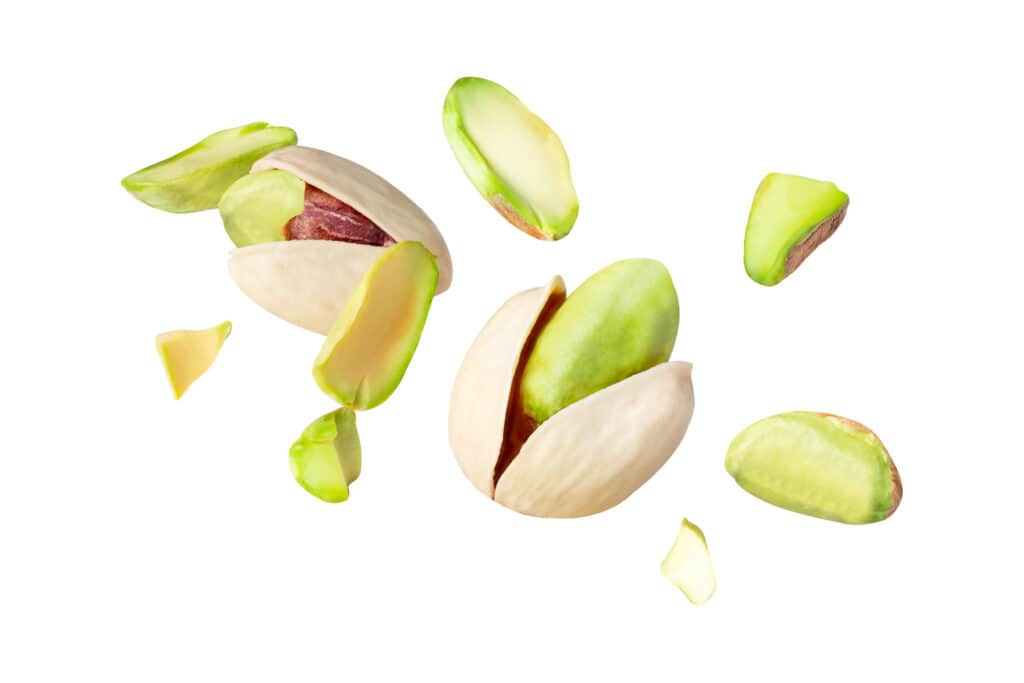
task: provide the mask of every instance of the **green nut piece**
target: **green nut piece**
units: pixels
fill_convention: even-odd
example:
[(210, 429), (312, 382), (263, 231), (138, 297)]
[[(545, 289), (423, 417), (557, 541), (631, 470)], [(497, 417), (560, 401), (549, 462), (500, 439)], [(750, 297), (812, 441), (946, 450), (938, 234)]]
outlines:
[(361, 447), (356, 425), (356, 418), (352, 409), (341, 408), (322, 416), (307, 426), (300, 438), (289, 449), (290, 468), (297, 482), (307, 491), (323, 501), (334, 503), (348, 500), (350, 484), (358, 478), (361, 468)]
[(438, 271), (435, 257), (420, 242), (400, 242), (387, 250), (368, 270), (330, 331), (314, 364), (313, 375), (322, 390), (343, 405), (359, 410), (371, 409), (386, 400), (398, 386), (416, 349), (436, 290)]
[(540, 333), (524, 367), (520, 388), (524, 412), (539, 425), (567, 406), (606, 387), (668, 360), (674, 347), (679, 321), (678, 298), (668, 270), (660, 262), (650, 259), (629, 259), (612, 264), (593, 275), (570, 295)]
[(160, 334), (156, 338), (157, 351), (163, 364), (175, 398), (180, 399), (187, 389), (212, 366), (217, 357), (224, 342), (230, 334), (233, 325), (229, 320), (218, 325), (204, 330), (177, 330)]
[(898, 472), (887, 451), (875, 434), (862, 424), (832, 414), (797, 411), (766, 418), (746, 428), (733, 441), (728, 450), (725, 467), (741, 487), (758, 498), (788, 510), (824, 519), (853, 524), (877, 522), (891, 516), (901, 502), (902, 486)]
[(578, 211), (578, 200), (572, 181), (567, 155), (558, 136), (514, 95), (498, 84), (482, 78), (466, 77), (454, 82), (444, 102), (443, 125), (447, 139), (462, 169), (481, 195), (510, 223), (533, 237), (546, 240), (556, 240), (568, 235), (575, 222)]
[(716, 589), (716, 581), (705, 536), (698, 526), (684, 518), (675, 541), (661, 564), (661, 574), (682, 592), (692, 604), (699, 605), (709, 601)]
[(274, 169), (246, 175), (231, 185), (224, 193), (218, 205), (226, 231), (236, 246), (242, 247), (266, 242), (283, 241), (287, 238), (286, 227), (291, 219), (304, 212), (306, 183), (287, 171)]
[(768, 286), (777, 284), (794, 271), (811, 253), (834, 233), (844, 219), (850, 198), (833, 183), (792, 175), (773, 173), (765, 177), (756, 191), (747, 223), (744, 245), (744, 260), (746, 272), (757, 283)]
[(191, 212), (215, 208), (225, 190), (235, 181), (248, 173), (254, 162), (275, 149), (296, 144), (297, 134), (290, 128), (271, 126), (263, 121), (213, 133), (191, 147), (169, 158), (142, 169), (122, 179), (122, 186), (139, 199), (152, 207), (175, 213)]

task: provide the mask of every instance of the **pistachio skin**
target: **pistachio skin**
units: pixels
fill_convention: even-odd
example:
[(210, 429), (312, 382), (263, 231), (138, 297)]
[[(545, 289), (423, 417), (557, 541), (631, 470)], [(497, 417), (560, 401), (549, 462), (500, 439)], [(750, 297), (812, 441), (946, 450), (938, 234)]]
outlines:
[(729, 447), (724, 465), (740, 486), (753, 495), (776, 506), (806, 515), (849, 524), (865, 524), (884, 520), (893, 514), (902, 499), (901, 479), (888, 452), (874, 433), (858, 422), (827, 413), (795, 411), (766, 418), (751, 425), (739, 433)]
[(679, 324), (678, 298), (668, 270), (660, 262), (650, 259), (628, 259), (610, 265), (593, 275), (573, 292), (540, 333), (523, 371), (521, 390), (525, 412), (539, 424), (573, 403), (599, 390), (668, 360), (672, 353)]
[(139, 170), (121, 179), (122, 186), (140, 200), (152, 207), (175, 213), (191, 212), (215, 208), (226, 189), (234, 182), (248, 173), (254, 162), (274, 150), (295, 144), (297, 140), (296, 132), (289, 128), (272, 126), (264, 122), (257, 122), (211, 134), (191, 147), (168, 158)]
[(343, 502), (349, 498), (349, 487), (359, 476), (361, 469), (361, 445), (357, 430), (355, 412), (343, 407), (322, 416), (308, 425), (289, 450), (289, 462), (292, 473), (298, 483), (308, 492), (323, 501), (332, 503)]

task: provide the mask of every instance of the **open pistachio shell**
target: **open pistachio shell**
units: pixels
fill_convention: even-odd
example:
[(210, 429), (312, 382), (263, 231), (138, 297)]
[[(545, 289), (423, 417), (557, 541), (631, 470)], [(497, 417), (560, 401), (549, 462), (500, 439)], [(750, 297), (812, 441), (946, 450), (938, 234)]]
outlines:
[(230, 274), (241, 290), (266, 310), (299, 326), (320, 334), (326, 335), (365, 273), (386, 250), (375, 246), (323, 240), (296, 240), (265, 243), (233, 250), (228, 265)]
[[(386, 251), (386, 247), (327, 240), (289, 240), (252, 245), (232, 250), (229, 262), (229, 272), (240, 288), (259, 305), (283, 319), (320, 334), (326, 334), (371, 264)], [(450, 286), (452, 275), (451, 259), (445, 242), (437, 228), (420, 208), (390, 183), (360, 165), (329, 153), (306, 147), (292, 146), (267, 155), (254, 164), (252, 172), (274, 169), (284, 170), (344, 202), (368, 218), (396, 241), (419, 241), (436, 257), (439, 274), (436, 292), (441, 293)]]
[(565, 299), (564, 283), (558, 277), (545, 288), (529, 290), (513, 297), (488, 321), (467, 354), (454, 382), (449, 415), (449, 440), (458, 464), (476, 488), (505, 506), (528, 515), (550, 517), (578, 517), (596, 513), (617, 505), (649, 479), (674, 452), (684, 435), (694, 407), (689, 363), (665, 362), (605, 388), (559, 411), (533, 432), (504, 470), (500, 461), (520, 357), (537, 324), (544, 324), (552, 309)]
[(690, 363), (666, 362), (610, 386), (556, 413), (532, 434), (497, 483), (494, 497), (497, 502), (525, 514), (547, 517), (578, 517), (597, 513), (619, 504), (649, 479), (668, 459), (679, 445), (688, 426), (694, 405)]
[(493, 495), (494, 471), (501, 449), (509, 400), (520, 356), (534, 326), (549, 302), (565, 300), (565, 282), (558, 276), (546, 286), (525, 291), (511, 298), (486, 324), (466, 356), (455, 380), (449, 410), (449, 439), (459, 465), (469, 480), (489, 498)]

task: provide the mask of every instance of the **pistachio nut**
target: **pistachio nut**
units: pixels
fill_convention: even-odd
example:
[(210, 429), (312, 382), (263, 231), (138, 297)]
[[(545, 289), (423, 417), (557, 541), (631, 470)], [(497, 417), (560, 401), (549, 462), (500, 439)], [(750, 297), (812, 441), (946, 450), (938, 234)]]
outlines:
[(248, 173), (252, 163), (272, 150), (295, 144), (297, 140), (295, 131), (285, 127), (272, 126), (262, 121), (213, 133), (192, 146), (168, 158), (135, 172), (122, 179), (122, 186), (141, 201), (155, 208), (176, 213), (200, 211), (216, 207), (224, 191), (234, 182)]
[(243, 292), (268, 311), (292, 323), (321, 334), (327, 334), (369, 267), (392, 245), (406, 241), (420, 242), (436, 257), (438, 272), (437, 293), (447, 289), (452, 279), (451, 259), (443, 237), (423, 211), (400, 191), (375, 173), (349, 160), (315, 149), (295, 145), (275, 151), (254, 163), (251, 174), (240, 179), (225, 192), (219, 204), (226, 231), (239, 248), (232, 251), (228, 265), (231, 276)]
[(489, 319), (469, 349), (455, 379), (449, 409), (449, 440), (459, 466), (476, 488), (499, 503), (524, 514), (545, 517), (577, 517), (597, 513), (617, 505), (649, 479), (674, 452), (685, 434), (694, 407), (690, 363), (668, 361), (679, 320), (676, 294), (664, 265), (644, 258), (618, 262), (591, 277), (567, 299), (564, 282), (557, 276), (545, 287), (528, 290), (511, 298)]
[(211, 328), (200, 330), (176, 330), (160, 334), (156, 338), (156, 347), (172, 389), (175, 400), (180, 399), (191, 384), (206, 372), (216, 359), (224, 342), (230, 334), (232, 327), (231, 321), (226, 321)]
[(681, 523), (676, 539), (660, 566), (662, 575), (682, 592), (692, 604), (699, 605), (708, 601), (716, 590), (716, 581), (705, 536), (698, 526), (684, 518)]
[(744, 490), (765, 501), (791, 511), (847, 524), (863, 524), (884, 520), (894, 513), (902, 498), (902, 481), (888, 452), (874, 432), (858, 422), (828, 413), (795, 411), (765, 418), (749, 426), (737, 435), (728, 448), (725, 464), (727, 470)]
[(744, 266), (749, 277), (759, 284), (770, 286), (777, 284), (797, 269), (810, 254), (835, 233), (845, 217), (850, 198), (833, 183), (794, 175), (770, 173), (762, 181), (756, 191), (749, 216), (744, 239)]
[(359, 476), (361, 469), (361, 445), (356, 426), (356, 416), (352, 410), (342, 407), (315, 420), (306, 427), (302, 434), (289, 449), (289, 463), (294, 478), (308, 492), (321, 500), (333, 503), (342, 502), (348, 499), (350, 486)]

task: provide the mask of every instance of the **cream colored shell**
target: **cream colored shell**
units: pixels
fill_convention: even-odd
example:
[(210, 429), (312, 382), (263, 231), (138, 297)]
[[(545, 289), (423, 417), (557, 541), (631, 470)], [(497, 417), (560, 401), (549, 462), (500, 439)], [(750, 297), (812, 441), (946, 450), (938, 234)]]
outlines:
[(500, 452), (512, 383), (522, 350), (549, 296), (563, 285), (558, 278), (547, 288), (530, 290), (513, 297), (489, 320), (468, 352), (454, 383), (449, 418), (449, 440), (457, 461), (471, 482), (481, 491), (507, 507), (528, 515), (547, 517), (577, 517), (598, 513), (621, 502), (650, 478), (676, 450), (687, 429), (694, 405), (690, 363), (666, 362), (599, 391), (553, 415), (533, 433), (493, 487), (493, 473)]
[[(385, 251), (385, 247), (335, 241), (295, 240), (260, 244), (232, 250), (229, 262), (229, 272), (240, 288), (258, 304), (283, 319), (321, 334), (326, 334), (370, 265)], [(441, 293), (450, 286), (452, 278), (451, 258), (444, 240), (437, 228), (421, 209), (390, 183), (356, 163), (323, 151), (299, 146), (290, 146), (272, 152), (255, 163), (251, 172), (273, 169), (285, 170), (348, 204), (367, 217), (397, 241), (419, 241), (436, 256), (439, 274), (437, 292)]]

